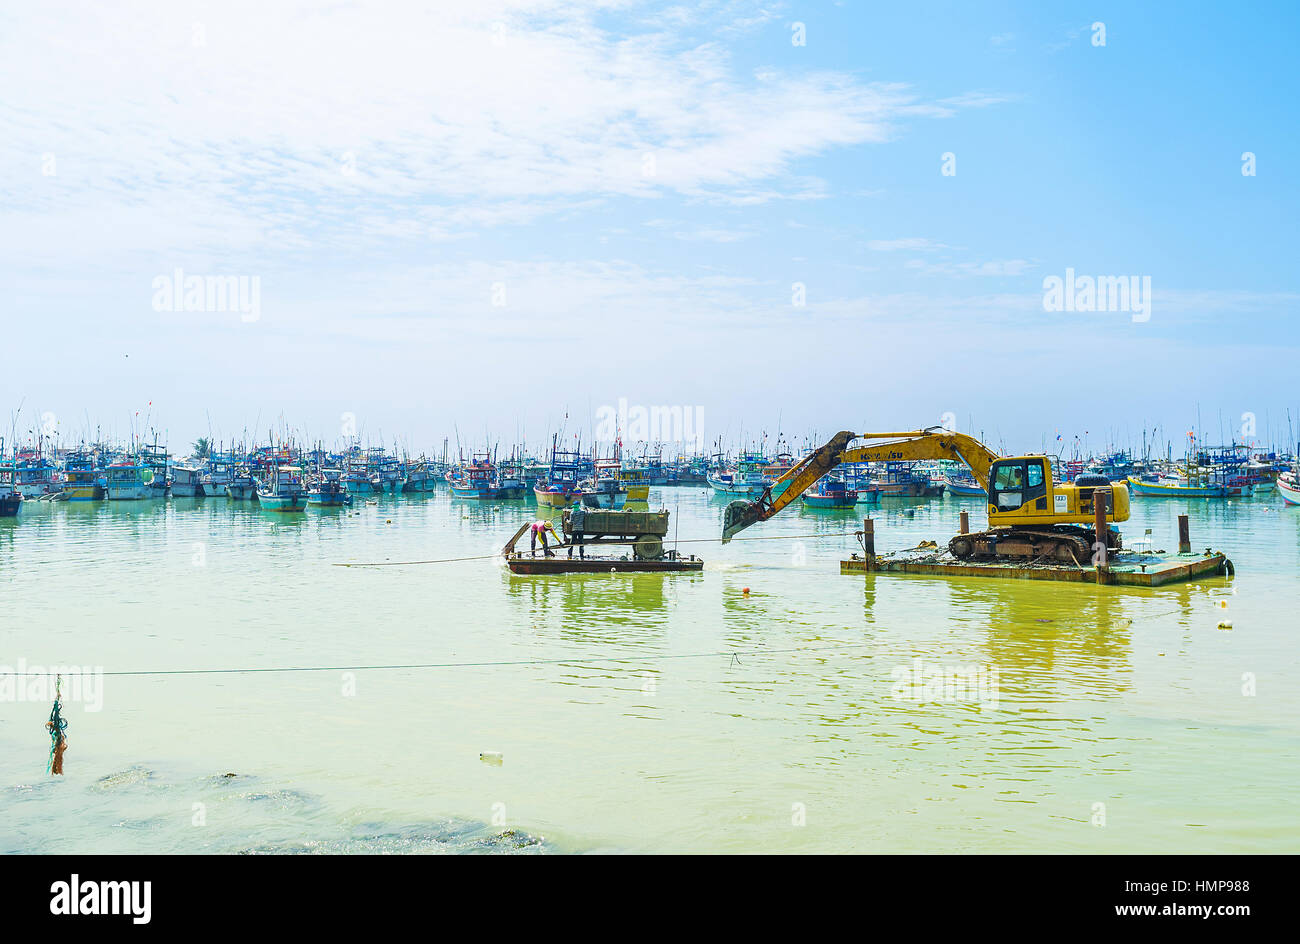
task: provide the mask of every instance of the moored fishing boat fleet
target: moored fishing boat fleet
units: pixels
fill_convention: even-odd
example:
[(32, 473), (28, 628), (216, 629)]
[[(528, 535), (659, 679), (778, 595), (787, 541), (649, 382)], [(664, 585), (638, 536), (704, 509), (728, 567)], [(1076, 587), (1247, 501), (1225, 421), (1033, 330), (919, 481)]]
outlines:
[(143, 502), (168, 498), (217, 499), (258, 504), (270, 512), (300, 512), (313, 505), (322, 508), (351, 506), (358, 495), (430, 493), (442, 472), (441, 465), (423, 456), (412, 459), (377, 449), (352, 448), (334, 453), (319, 449), (306, 450), (285, 444), (214, 450), (201, 440), (192, 456), (177, 460), (156, 443), (116, 447), (104, 444), (64, 449), (42, 443), (0, 452), (0, 492), (5, 516), (16, 516), (23, 503)]
[[(216, 446), (200, 439), (189, 456), (177, 458), (156, 442), (114, 446), (100, 443), (66, 448), (41, 440), (6, 450), (0, 439), (0, 517), (14, 517), (25, 502), (140, 502), (170, 498), (221, 499), (259, 504), (264, 510), (285, 513), (347, 507), (385, 495), (415, 496), (433, 493), (442, 482), (454, 499), (477, 502), (524, 502), (561, 511), (578, 504), (591, 509), (645, 508), (651, 486), (703, 486), (725, 499), (755, 499), (804, 457), (807, 451), (747, 449), (733, 454), (681, 455), (665, 460), (662, 446), (644, 447), (637, 456), (625, 455), (620, 442), (606, 449), (584, 449), (577, 438), (566, 444), (556, 433), (543, 456), (516, 445), (505, 457), (498, 446), (470, 451), (451, 460), (444, 445), (441, 459), (355, 444), (341, 450), (306, 448), (287, 442), (249, 446)], [(1182, 460), (1135, 458), (1123, 450), (1059, 462), (1056, 475), (1064, 483), (1088, 474), (1126, 483), (1135, 498), (1225, 499), (1277, 494), (1288, 504), (1300, 504), (1300, 480), (1294, 456), (1236, 446), (1189, 448)], [(982, 498), (986, 492), (962, 463), (885, 461), (842, 465), (803, 494), (800, 501), (808, 509), (842, 509), (877, 504), (886, 499)]]

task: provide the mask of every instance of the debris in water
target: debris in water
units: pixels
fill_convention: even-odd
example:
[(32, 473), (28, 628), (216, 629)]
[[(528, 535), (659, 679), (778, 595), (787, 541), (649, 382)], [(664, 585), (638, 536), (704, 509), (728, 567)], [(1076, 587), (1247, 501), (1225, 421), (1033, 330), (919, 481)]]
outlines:
[(488, 751), (479, 753), (479, 758), (482, 762), (496, 766), (501, 766), (503, 763), (503, 756), (501, 752)]
[(67, 726), (67, 721), (61, 717), (61, 675), (57, 675), (56, 680), (56, 695), (50, 716), (46, 726), (51, 738), (50, 758), (47, 767), (47, 772), (56, 775), (63, 775), (63, 756), (67, 746), (67, 740), (64, 732)]

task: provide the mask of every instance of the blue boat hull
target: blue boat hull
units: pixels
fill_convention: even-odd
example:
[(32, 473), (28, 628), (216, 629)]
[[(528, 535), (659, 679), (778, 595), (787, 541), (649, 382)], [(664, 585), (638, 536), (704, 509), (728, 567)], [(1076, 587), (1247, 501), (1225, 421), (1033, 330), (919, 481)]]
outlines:
[(305, 511), (307, 504), (307, 499), (305, 495), (289, 495), (291, 496), (259, 494), (259, 500), (263, 509), (274, 512), (288, 513)]
[(1221, 498), (1227, 496), (1228, 488), (1221, 486), (1187, 486), (1165, 485), (1145, 482), (1129, 476), (1127, 483), (1131, 494), (1140, 497), (1199, 498)]
[(835, 496), (804, 494), (801, 499), (805, 505), (815, 508), (853, 508), (857, 503), (857, 495), (848, 496), (842, 495)]

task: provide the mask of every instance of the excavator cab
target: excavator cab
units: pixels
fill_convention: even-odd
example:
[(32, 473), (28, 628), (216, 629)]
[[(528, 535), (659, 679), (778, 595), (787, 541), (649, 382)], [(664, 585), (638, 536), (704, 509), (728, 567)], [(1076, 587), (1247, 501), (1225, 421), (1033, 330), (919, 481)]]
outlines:
[(1048, 489), (1051, 478), (1046, 459), (1042, 457), (1015, 457), (996, 461), (990, 466), (988, 488), (989, 510), (990, 516), (1020, 511), (1028, 505), (1027, 512), (1046, 512), (1048, 508)]

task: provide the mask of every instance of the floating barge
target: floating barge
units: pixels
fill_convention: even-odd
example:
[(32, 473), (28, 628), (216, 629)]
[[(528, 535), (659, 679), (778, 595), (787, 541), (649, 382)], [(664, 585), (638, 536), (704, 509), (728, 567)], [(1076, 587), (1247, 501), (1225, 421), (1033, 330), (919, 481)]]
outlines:
[(1180, 552), (1122, 550), (1109, 552), (1105, 562), (1091, 565), (1045, 561), (1002, 561), (959, 559), (946, 548), (927, 542), (914, 548), (878, 555), (874, 553), (874, 534), (872, 520), (864, 520), (864, 530), (857, 533), (864, 552), (841, 562), (841, 574), (885, 573), (1032, 580), (1046, 580), (1113, 585), (1155, 587), (1210, 577), (1234, 576), (1234, 564), (1222, 553), (1207, 548), (1202, 554), (1191, 551), (1186, 515), (1179, 517)]
[[(502, 553), (511, 572), (517, 574), (626, 573), (702, 572), (704, 562), (693, 555), (682, 557), (674, 550), (664, 550), (663, 539), (668, 530), (669, 512), (644, 512), (621, 510), (564, 512), (562, 519), (564, 543), (543, 550), (542, 556), (516, 550), (515, 544), (532, 528), (533, 522), (524, 523), (502, 549)], [(612, 545), (630, 546), (630, 553), (619, 556), (586, 553), (587, 549), (606, 547)]]
[(597, 573), (639, 573), (702, 572), (704, 561), (693, 556), (680, 558), (670, 551), (662, 560), (641, 560), (635, 558), (591, 555), (584, 558), (569, 558), (565, 556), (545, 557), (531, 557), (526, 554), (517, 554), (507, 558), (507, 565), (512, 573), (530, 575), (542, 574)]
[(855, 554), (851, 559), (841, 561), (841, 574), (865, 573), (924, 574), (936, 576), (988, 577), (1008, 579), (1043, 580), (1154, 587), (1206, 577), (1227, 576), (1233, 573), (1231, 562), (1221, 553), (1200, 554), (1118, 553), (1105, 565), (1090, 567), (1044, 563), (1026, 563), (962, 561), (952, 556), (946, 549), (919, 552), (914, 549), (868, 558)]

